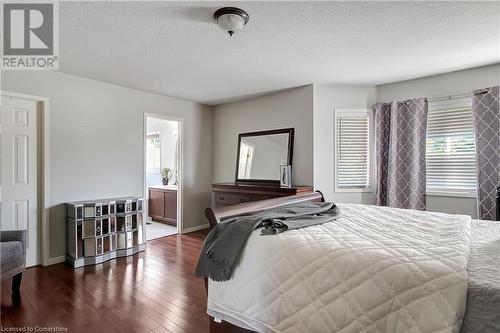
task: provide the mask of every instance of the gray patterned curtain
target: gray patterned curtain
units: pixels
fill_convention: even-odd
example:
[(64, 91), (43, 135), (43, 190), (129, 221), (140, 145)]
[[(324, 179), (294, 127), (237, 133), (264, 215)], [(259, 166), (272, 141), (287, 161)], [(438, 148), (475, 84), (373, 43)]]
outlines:
[(496, 220), (495, 203), (496, 187), (500, 185), (500, 117), (499, 86), (474, 91), (472, 95), (472, 107), (474, 123), (476, 151), (476, 167), (478, 187), (477, 193), (478, 197), (479, 215), (481, 219), (490, 220)]
[(375, 141), (376, 157), (377, 179), (377, 205), (382, 206), (387, 206), (387, 186), (388, 176), (390, 132), (391, 103), (378, 103), (373, 106), (375, 121)]
[(424, 210), (425, 206), (426, 178), (425, 150), (428, 106), (427, 99), (419, 98), (401, 102), (383, 103), (378, 103), (373, 106), (375, 116), (377, 171), (377, 205)]

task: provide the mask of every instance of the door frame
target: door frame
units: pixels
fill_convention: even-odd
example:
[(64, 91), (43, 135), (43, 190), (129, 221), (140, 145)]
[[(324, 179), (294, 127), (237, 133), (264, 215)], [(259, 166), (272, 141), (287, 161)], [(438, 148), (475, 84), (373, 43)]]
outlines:
[[(146, 178), (146, 149), (147, 127), (147, 118), (156, 118), (169, 121), (176, 121), (178, 124), (178, 139), (177, 143), (178, 161), (178, 178), (179, 182), (177, 190), (177, 234), (182, 234), (183, 230), (183, 196), (184, 178), (183, 174), (184, 144), (184, 119), (176, 117), (161, 114), (147, 113), (145, 111), (143, 118), (143, 143), (142, 166), (142, 180), (143, 194), (144, 198), (147, 198)], [(149, 213), (149, 206), (147, 202), (147, 212)]]
[[(49, 98), (21, 93), (16, 93), (4, 90), (0, 90), (0, 96), (5, 96), (23, 99), (33, 100), (37, 102), (37, 119), (42, 120), (37, 123), (37, 130), (41, 131), (40, 135), (37, 133), (37, 145), (42, 162), (38, 165), (42, 170), (37, 170), (37, 174), (42, 176), (37, 178), (37, 230), (37, 238), (40, 243), (37, 247), (37, 252), (42, 251), (36, 255), (40, 260), (42, 265), (45, 266), (52, 264), (49, 254), (49, 233), (48, 229), (49, 221), (49, 194), (50, 196), (49, 187), (50, 172), (49, 163), (50, 136), (49, 133), (49, 115), (50, 103)], [(39, 138), (43, 142), (38, 142)], [(59, 258), (53, 258), (58, 260), (59, 263)]]

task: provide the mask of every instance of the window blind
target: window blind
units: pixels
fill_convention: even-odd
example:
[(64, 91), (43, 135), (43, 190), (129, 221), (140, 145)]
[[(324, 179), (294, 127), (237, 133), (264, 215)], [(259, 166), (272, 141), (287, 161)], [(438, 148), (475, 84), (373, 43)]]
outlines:
[(336, 184), (337, 189), (366, 189), (370, 186), (370, 182), (369, 133), (369, 114), (367, 111), (361, 112), (347, 112), (338, 112), (336, 115)]
[(473, 121), (470, 98), (454, 100), (433, 103), (429, 103), (429, 108), (427, 130), (426, 170), (427, 174), (427, 192), (433, 192), (475, 193), (476, 189), (475, 156)]

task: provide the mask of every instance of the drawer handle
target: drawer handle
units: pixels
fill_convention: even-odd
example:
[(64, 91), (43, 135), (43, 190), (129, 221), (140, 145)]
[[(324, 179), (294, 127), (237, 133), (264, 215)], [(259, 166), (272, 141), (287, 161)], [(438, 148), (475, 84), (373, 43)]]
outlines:
[(219, 198), (218, 196), (219, 200), (224, 200), (224, 196), (219, 196)]

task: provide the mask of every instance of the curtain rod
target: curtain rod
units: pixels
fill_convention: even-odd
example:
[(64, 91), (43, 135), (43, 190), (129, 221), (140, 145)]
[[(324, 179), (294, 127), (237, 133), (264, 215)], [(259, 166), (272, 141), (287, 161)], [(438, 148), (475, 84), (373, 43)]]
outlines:
[(439, 97), (430, 98), (429, 101), (430, 102), (434, 102), (448, 100), (459, 98), (463, 98), (472, 97), (473, 92), (474, 93), (479, 94), (487, 93), (489, 90), (489, 88), (483, 88), (485, 89), (476, 90), (469, 93), (458, 94), (445, 96)]
[(488, 92), (490, 88), (486, 88), (484, 89), (476, 90), (475, 93), (483, 94)]
[(429, 101), (430, 102), (434, 102), (448, 100), (460, 98), (464, 98), (471, 97), (471, 93), (465, 93), (461, 94), (451, 95), (446, 96), (430, 98)]

